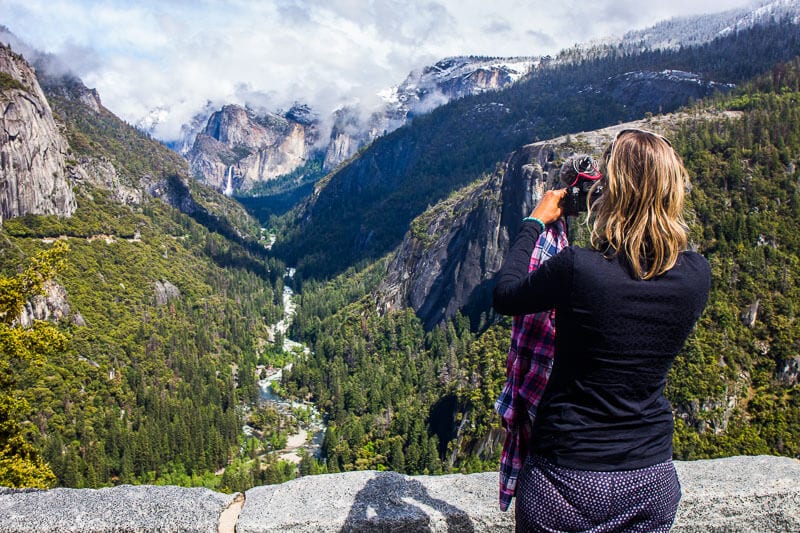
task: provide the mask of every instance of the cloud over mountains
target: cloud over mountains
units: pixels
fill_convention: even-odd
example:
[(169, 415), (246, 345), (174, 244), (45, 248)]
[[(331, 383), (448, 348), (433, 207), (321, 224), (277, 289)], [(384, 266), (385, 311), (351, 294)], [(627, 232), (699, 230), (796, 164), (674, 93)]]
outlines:
[(205, 107), (237, 102), (271, 110), (286, 109), (296, 101), (308, 103), (322, 116), (347, 103), (359, 103), (366, 110), (379, 102), (378, 92), (401, 81), (409, 71), (451, 55), (523, 56), (553, 54), (561, 48), (642, 27), (671, 16), (718, 11), (747, 5), (749, 0), (679, 0), (646, 8), (637, 0), (577, 0), (566, 2), (499, 0), (489, 3), (479, 0), (376, 0), (368, 3), (349, 0), (272, 0), (263, 2), (202, 0), (147, 1), (3, 0), (3, 21), (15, 35), (35, 48), (58, 55), (88, 86), (97, 88), (105, 105), (130, 123), (155, 124), (153, 135), (166, 141), (179, 137), (180, 126)]

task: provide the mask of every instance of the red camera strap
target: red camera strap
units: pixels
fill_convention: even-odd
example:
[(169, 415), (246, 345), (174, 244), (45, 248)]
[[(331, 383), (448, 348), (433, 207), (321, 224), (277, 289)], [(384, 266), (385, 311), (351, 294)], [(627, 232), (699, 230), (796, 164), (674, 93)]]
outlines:
[(602, 174), (598, 172), (597, 174), (577, 173), (575, 180), (568, 186), (573, 187), (579, 182), (580, 178), (583, 178), (590, 181), (595, 181), (602, 178)]

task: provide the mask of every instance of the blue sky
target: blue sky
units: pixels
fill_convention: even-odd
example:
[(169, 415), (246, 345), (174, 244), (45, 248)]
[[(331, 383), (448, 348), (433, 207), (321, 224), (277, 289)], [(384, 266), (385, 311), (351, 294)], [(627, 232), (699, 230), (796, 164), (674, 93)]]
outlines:
[(567, 0), (563, 1), (475, 0), (147, 0), (143, 1), (1, 0), (0, 22), (31, 47), (61, 56), (86, 85), (98, 89), (104, 105), (133, 125), (148, 117), (159, 122), (153, 134), (165, 140), (176, 138), (182, 125), (204, 106), (246, 102), (274, 110), (287, 108), (294, 100), (309, 103), (322, 115), (342, 105), (357, 102), (367, 107), (377, 103), (377, 92), (402, 81), (411, 70), (453, 55), (523, 56), (553, 54), (576, 43), (623, 34), (674, 16), (716, 12), (752, 4), (751, 0), (673, 0), (669, 2), (643, 2), (639, 0)]

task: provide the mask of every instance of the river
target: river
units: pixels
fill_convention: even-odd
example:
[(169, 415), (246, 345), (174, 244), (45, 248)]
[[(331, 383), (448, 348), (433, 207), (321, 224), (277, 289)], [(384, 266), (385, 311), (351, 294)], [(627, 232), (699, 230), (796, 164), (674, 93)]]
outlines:
[[(268, 373), (267, 377), (258, 381), (260, 392), (260, 401), (265, 404), (271, 404), (283, 414), (296, 419), (294, 412), (298, 409), (306, 409), (309, 414), (309, 424), (300, 423), (300, 430), (296, 433), (288, 436), (286, 447), (278, 452), (279, 459), (300, 463), (299, 450), (304, 449), (313, 456), (318, 457), (327, 426), (322, 415), (312, 402), (296, 402), (282, 397), (273, 390), (273, 383), (281, 381), (284, 369), (291, 370), (291, 362), (287, 366), (276, 371), (259, 367), (255, 369), (260, 377), (262, 370)], [(295, 352), (299, 356), (309, 353), (309, 349), (303, 344), (290, 339), (286, 336), (296, 311), (296, 305), (293, 298), (294, 294), (292, 289), (285, 284), (283, 294), (284, 315), (281, 320), (270, 326), (270, 336), (272, 340), (278, 331), (283, 337), (283, 351), (288, 352)], [(286, 276), (291, 279), (294, 273), (294, 269), (289, 268)]]

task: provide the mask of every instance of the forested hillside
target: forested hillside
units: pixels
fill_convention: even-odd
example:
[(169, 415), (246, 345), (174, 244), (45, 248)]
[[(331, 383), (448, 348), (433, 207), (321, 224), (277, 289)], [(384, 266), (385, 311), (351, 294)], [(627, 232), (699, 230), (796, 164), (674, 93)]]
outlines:
[[(727, 88), (725, 84), (742, 82), (800, 53), (800, 30), (792, 23), (760, 26), (730, 34), (702, 46), (670, 51), (646, 51), (634, 54), (618, 49), (607, 49), (601, 57), (559, 64), (536, 70), (528, 80), (518, 82), (510, 89), (462, 99), (415, 118), (410, 124), (378, 140), (315, 186), (314, 193), (287, 219), (275, 251), (289, 264), (296, 265), (301, 278), (327, 278), (363, 261), (373, 261), (392, 250), (400, 242), (412, 219), (457, 189), (494, 170), (494, 165), (517, 147), (533, 141), (584, 130), (590, 130), (642, 117), (646, 112), (668, 112), (690, 101)], [(688, 77), (672, 70), (696, 74)]]
[(670, 375), (669, 394), (684, 423), (677, 424), (676, 455), (681, 458), (764, 453), (800, 456), (800, 324), (797, 305), (800, 300), (800, 103), (800, 59), (795, 59), (737, 90), (733, 98), (711, 101), (706, 105), (743, 112), (742, 118), (720, 123), (699, 121), (676, 134), (676, 148), (682, 153), (693, 178), (691, 204), (695, 214), (694, 239), (711, 264), (713, 279), (709, 304), (693, 339)]
[[(154, 482), (241, 488), (230, 462), (240, 455), (246, 409), (258, 400), (255, 367), (268, 349), (266, 325), (281, 317), (284, 265), (268, 257), (256, 224), (236, 203), (190, 181), (185, 160), (138, 132), (102, 107), (95, 95), (74, 78), (43, 78), (43, 85), (58, 122), (62, 124), (71, 149), (67, 163), (79, 207), (70, 218), (30, 215), (3, 221), (0, 231), (0, 273), (8, 277), (28, 266), (39, 251), (49, 249), (55, 239), (67, 243), (68, 249), (54, 291), (62, 299), (34, 305), (59, 320), (59, 328), (66, 336), (66, 348), (50, 354), (40, 365), (14, 360), (16, 394), (27, 400), (31, 410), (18, 415), (33, 422), (24, 428), (52, 469), (60, 486), (95, 487), (118, 483)], [(227, 466), (226, 477), (213, 475)]]
[[(698, 102), (668, 135), (684, 158), (693, 182), (689, 205), (693, 245), (711, 261), (714, 285), (708, 308), (670, 374), (668, 393), (676, 413), (675, 455), (683, 459), (757, 453), (800, 455), (800, 326), (796, 309), (800, 296), (800, 64), (799, 58), (737, 88), (731, 95)], [(299, 396), (311, 395), (332, 416), (324, 447), (330, 471), (369, 468), (390, 468), (410, 473), (496, 468), (500, 423), (491, 408), (504, 378), (504, 365), (510, 334), (508, 320), (475, 333), (462, 316), (427, 332), (410, 310), (379, 315), (374, 294), (385, 266), (382, 261), (363, 271), (350, 271), (328, 283), (306, 283), (294, 332), (313, 346), (313, 354), (293, 368), (285, 387)], [(721, 120), (719, 111), (734, 111)], [(405, 238), (416, 238), (411, 230)]]

